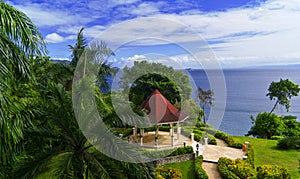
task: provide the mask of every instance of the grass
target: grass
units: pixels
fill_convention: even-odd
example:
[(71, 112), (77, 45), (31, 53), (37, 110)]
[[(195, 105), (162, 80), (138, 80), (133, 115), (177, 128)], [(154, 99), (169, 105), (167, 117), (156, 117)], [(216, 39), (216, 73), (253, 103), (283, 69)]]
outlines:
[(277, 142), (279, 141), (274, 140), (270, 140), (253, 138), (238, 136), (234, 136), (236, 137), (233, 137), (236, 142), (244, 143), (246, 141), (250, 142), (252, 145), (254, 149), (254, 158), (255, 158), (254, 162), (256, 167), (260, 165), (267, 164), (278, 165), (283, 166), (287, 168), (292, 178), (293, 179), (299, 179), (300, 175), (298, 167), (299, 167), (300, 151), (294, 150), (280, 150), (276, 148)]
[(166, 164), (165, 166), (173, 168), (180, 169), (182, 172), (182, 178), (185, 179), (195, 179), (194, 162), (193, 160), (190, 160), (188, 161), (177, 163)]

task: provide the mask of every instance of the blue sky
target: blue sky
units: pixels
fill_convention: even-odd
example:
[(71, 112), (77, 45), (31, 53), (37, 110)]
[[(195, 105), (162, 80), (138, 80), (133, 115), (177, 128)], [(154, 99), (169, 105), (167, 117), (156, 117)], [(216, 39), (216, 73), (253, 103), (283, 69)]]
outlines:
[[(176, 44), (189, 44), (200, 45), (194, 41), (196, 35), (201, 37), (208, 45), (222, 67), (240, 67), (265, 65), (300, 64), (300, 4), (298, 0), (269, 0), (265, 1), (239, 0), (159, 0), (152, 1), (132, 0), (28, 0), (20, 1), (12, 0), (6, 2), (16, 7), (27, 14), (38, 27), (46, 41), (51, 59), (70, 59), (70, 52), (67, 45), (74, 45), (77, 32), (81, 27), (85, 27), (84, 36), (90, 41), (104, 33), (109, 35), (103, 38), (109, 45), (113, 45), (140, 37), (149, 35), (160, 38), (155, 40), (138, 40), (125, 44), (119, 44), (120, 48), (116, 49), (116, 56), (109, 60), (117, 66), (123, 66), (135, 60), (142, 60), (147, 58), (147, 54), (157, 54), (157, 58), (163, 56), (176, 62), (185, 67), (195, 67), (195, 61), (190, 53), (181, 48)], [(177, 23), (159, 23), (168, 20)], [(152, 17), (152, 21), (142, 19), (146, 17)], [(173, 43), (168, 43), (166, 39), (171, 39)], [(183, 26), (190, 29), (186, 30)]]

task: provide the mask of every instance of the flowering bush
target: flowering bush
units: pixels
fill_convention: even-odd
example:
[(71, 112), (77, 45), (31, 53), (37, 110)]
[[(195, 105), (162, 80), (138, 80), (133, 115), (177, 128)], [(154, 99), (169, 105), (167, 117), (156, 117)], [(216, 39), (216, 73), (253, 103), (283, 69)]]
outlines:
[(274, 165), (264, 165), (257, 167), (257, 179), (276, 179), (278, 178), (283, 179), (290, 179), (290, 175), (288, 173), (286, 168), (281, 167)]
[(179, 169), (171, 168), (163, 166), (159, 166), (161, 167), (157, 167), (155, 171), (155, 175), (157, 179), (181, 179), (182, 177), (182, 173)]

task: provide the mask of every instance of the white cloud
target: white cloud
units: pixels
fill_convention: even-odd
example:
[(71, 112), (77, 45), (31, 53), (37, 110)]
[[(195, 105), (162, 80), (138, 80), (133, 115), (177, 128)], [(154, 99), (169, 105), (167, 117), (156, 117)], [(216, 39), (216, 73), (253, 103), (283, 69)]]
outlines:
[(47, 43), (60, 43), (68, 40), (72, 40), (76, 39), (76, 36), (72, 35), (66, 37), (62, 37), (62, 36), (56, 33), (53, 33), (46, 35), (45, 40)]
[(131, 4), (139, 2), (141, 0), (111, 0), (110, 2), (111, 6), (122, 5)]
[(52, 57), (51, 60), (64, 61), (70, 61), (70, 59), (68, 58), (56, 57)]
[(142, 55), (139, 55), (137, 54), (131, 57), (127, 58), (128, 61), (141, 61), (146, 60), (146, 56)]
[(152, 3), (143, 3), (139, 4), (136, 8), (135, 6), (134, 8), (130, 10), (130, 13), (135, 15), (142, 16), (152, 15), (158, 13), (159, 11), (158, 7), (156, 6), (159, 4), (155, 3), (156, 4)]
[(64, 38), (58, 34), (56, 33), (53, 33), (46, 35), (45, 40), (46, 42), (51, 43), (59, 43), (64, 41)]
[[(223, 12), (217, 12), (205, 13), (192, 11), (180, 14), (159, 14), (151, 16), (153, 19), (135, 20), (117, 28), (111, 29), (111, 34), (107, 33), (108, 35), (106, 41), (117, 44), (124, 41), (137, 40), (136, 42), (130, 42), (138, 45), (170, 43), (163, 40), (168, 39), (180, 43), (190, 42), (194, 40), (196, 34), (211, 42), (210, 46), (214, 51), (217, 56), (223, 58), (222, 63), (225, 65), (230, 63), (238, 65), (249, 64), (255, 65), (261, 63), (273, 63), (273, 59), (275, 63), (292, 63), (296, 61), (300, 62), (300, 53), (299, 49), (300, 43), (300, 23), (298, 23), (300, 16), (300, 3), (296, 0), (284, 1), (286, 0), (271, 0), (264, 3), (259, 7), (233, 9)], [(183, 23), (186, 28), (181, 25), (171, 22)], [(158, 37), (158, 39), (148, 39), (153, 36)], [(159, 20), (162, 18), (170, 21), (169, 22)], [(192, 29), (196, 33), (191, 33), (188, 29)], [(231, 58), (233, 57), (237, 57), (234, 62)], [(297, 60), (290, 60), (286, 57), (292, 58)], [(137, 39), (144, 36), (143, 40)], [(261, 59), (267, 59), (265, 62)], [(232, 63), (237, 61), (241, 63)]]
[(36, 25), (40, 27), (47, 27), (59, 25), (76, 24), (85, 23), (90, 21), (90, 19), (86, 17), (82, 17), (79, 15), (73, 15), (69, 14), (65, 11), (57, 9), (47, 9), (43, 8), (41, 4), (27, 4), (23, 5), (13, 5), (29, 16)]

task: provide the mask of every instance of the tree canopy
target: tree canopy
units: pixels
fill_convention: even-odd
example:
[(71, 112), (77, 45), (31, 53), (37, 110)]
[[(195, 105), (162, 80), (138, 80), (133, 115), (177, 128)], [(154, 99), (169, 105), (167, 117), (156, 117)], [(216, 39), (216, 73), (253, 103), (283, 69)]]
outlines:
[(284, 80), (282, 79), (281, 78), (279, 82), (272, 82), (269, 87), (268, 90), (269, 91), (266, 96), (269, 96), (270, 100), (276, 100), (276, 102), (270, 113), (274, 112), (278, 104), (279, 104), (285, 107), (285, 108), (288, 112), (290, 108), (290, 99), (294, 96), (298, 96), (298, 95), (300, 91), (299, 85), (298, 85), (287, 79)]
[(213, 98), (214, 94), (214, 91), (212, 90), (208, 90), (206, 91), (200, 87), (198, 89), (198, 97), (200, 101), (200, 105), (204, 113), (203, 116), (203, 120), (204, 124), (206, 124), (206, 120), (205, 107), (208, 106), (213, 106), (214, 96)]
[(255, 119), (252, 115), (251, 117), (253, 126), (251, 128), (247, 135), (252, 135), (256, 137), (260, 137), (262, 138), (269, 139), (273, 136), (281, 136), (285, 129), (284, 122), (278, 115), (265, 112), (263, 113), (259, 113)]
[(123, 72), (121, 87), (124, 91), (124, 92), (128, 92), (131, 98), (135, 104), (139, 105), (156, 89), (160, 90), (160, 91), (170, 102), (174, 104), (178, 102), (190, 99), (191, 94), (192, 90), (189, 83), (190, 83), (189, 76), (185, 74), (181, 71), (174, 70), (172, 67), (168, 67), (160, 63), (149, 63), (145, 61), (140, 61), (142, 62), (135, 61), (133, 67), (124, 67)]
[(0, 92), (1, 96), (0, 101), (0, 128), (1, 132), (0, 135), (0, 165), (3, 166), (11, 162), (18, 150), (17, 144), (20, 142), (23, 136), (23, 129), (30, 125), (30, 119), (34, 113), (31, 107), (34, 106), (35, 93), (26, 85), (30, 82), (31, 72), (30, 74), (29, 60), (32, 56), (46, 53), (46, 47), (41, 35), (36, 27), (27, 15), (10, 5), (0, 0), (0, 79)]

